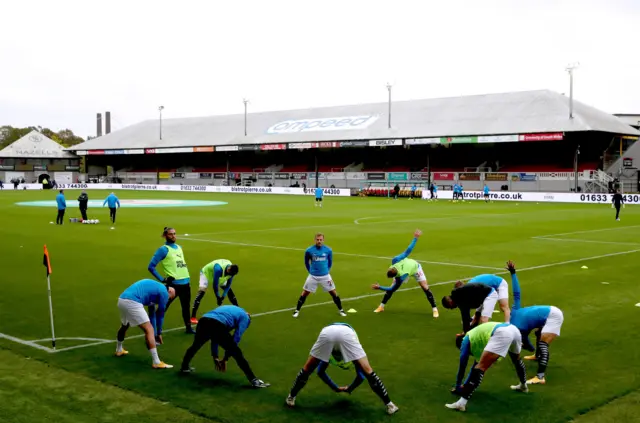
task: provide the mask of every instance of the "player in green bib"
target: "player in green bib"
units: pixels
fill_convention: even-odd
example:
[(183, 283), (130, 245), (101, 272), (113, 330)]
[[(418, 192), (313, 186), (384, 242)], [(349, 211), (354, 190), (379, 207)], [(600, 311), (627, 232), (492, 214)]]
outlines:
[(383, 312), (386, 304), (392, 296), (401, 286), (405, 282), (412, 276), (418, 282), (425, 294), (432, 308), (433, 317), (436, 318), (440, 316), (432, 293), (429, 288), (427, 280), (420, 264), (415, 260), (408, 258), (422, 233), (419, 229), (414, 232), (414, 238), (407, 249), (402, 253), (392, 259), (392, 265), (387, 272), (387, 277), (395, 279), (393, 283), (390, 287), (383, 287), (378, 283), (372, 284), (372, 289), (385, 291), (385, 295), (381, 303), (378, 308), (373, 311), (376, 313)]
[[(180, 300), (183, 320), (185, 325), (186, 333), (195, 334), (191, 326), (189, 310), (191, 304), (190, 277), (186, 261), (181, 247), (176, 242), (176, 233), (175, 228), (165, 227), (162, 236), (165, 239), (166, 243), (157, 249), (148, 266), (148, 269), (158, 281), (162, 282), (166, 285), (174, 288), (176, 293), (175, 297), (169, 301), (168, 308), (177, 296)], [(164, 277), (157, 271), (157, 267), (161, 268), (165, 276)], [(156, 328), (155, 323), (152, 319), (152, 325)]]
[[(448, 408), (465, 412), (467, 403), (473, 393), (479, 386), (482, 381), (484, 374), (494, 363), (508, 354), (515, 367), (520, 384), (511, 386), (512, 390), (528, 392), (526, 381), (526, 371), (524, 363), (520, 357), (522, 342), (520, 331), (514, 326), (508, 323), (488, 322), (479, 325), (465, 334), (456, 334), (456, 344), (460, 351), (460, 361), (455, 386), (451, 392), (462, 397), (454, 403), (445, 405)], [(471, 371), (464, 384), (462, 383), (470, 354), (474, 357), (475, 361)]]
[[(213, 283), (213, 288), (216, 298), (218, 306), (222, 305), (224, 298), (228, 296), (229, 300), (233, 305), (238, 306), (236, 297), (231, 287), (234, 276), (238, 274), (239, 270), (238, 265), (234, 264), (229, 260), (225, 259), (219, 259), (211, 262), (204, 266), (200, 271), (199, 290), (194, 302), (190, 320), (193, 325), (198, 323), (196, 316), (201, 301), (205, 294), (210, 283)], [(219, 293), (219, 288), (222, 288), (222, 294)]]

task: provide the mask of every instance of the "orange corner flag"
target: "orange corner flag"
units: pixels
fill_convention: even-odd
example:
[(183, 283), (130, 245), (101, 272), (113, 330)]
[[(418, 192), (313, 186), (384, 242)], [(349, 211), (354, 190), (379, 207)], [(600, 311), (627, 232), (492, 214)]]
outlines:
[(44, 251), (43, 264), (46, 268), (47, 272), (47, 276), (51, 274), (52, 272), (49, 254), (48, 250), (46, 245), (44, 245)]

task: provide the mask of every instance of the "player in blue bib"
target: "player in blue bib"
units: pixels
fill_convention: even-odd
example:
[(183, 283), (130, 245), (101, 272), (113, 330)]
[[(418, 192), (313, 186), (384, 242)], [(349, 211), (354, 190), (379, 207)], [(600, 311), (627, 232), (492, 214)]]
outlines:
[[(526, 356), (525, 360), (538, 360), (538, 370), (535, 377), (527, 381), (528, 384), (546, 384), (545, 374), (549, 359), (549, 345), (555, 338), (559, 336), (564, 319), (562, 311), (558, 307), (548, 305), (540, 306), (521, 307), (521, 291), (514, 263), (510, 261), (506, 265), (511, 275), (514, 303), (511, 312), (510, 322), (520, 330), (523, 342), (523, 347), (531, 351), (535, 351), (535, 355)], [(534, 329), (537, 341), (535, 349), (531, 344), (528, 337), (532, 330)]]

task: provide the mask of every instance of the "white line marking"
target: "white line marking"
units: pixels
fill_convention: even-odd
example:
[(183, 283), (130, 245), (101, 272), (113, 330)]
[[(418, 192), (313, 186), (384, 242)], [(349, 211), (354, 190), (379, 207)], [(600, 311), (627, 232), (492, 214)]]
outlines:
[(583, 243), (609, 244), (618, 245), (623, 245), (640, 246), (640, 243), (623, 242), (603, 241), (590, 240), (578, 239), (554, 238), (546, 237), (532, 237), (532, 239), (548, 241), (572, 242)]
[[(78, 345), (49, 351), (51, 353), (55, 353), (67, 351), (82, 348), (110, 343), (113, 343), (117, 341), (115, 340), (104, 340), (104, 341)], [(129, 338), (137, 337), (141, 337), (139, 336), (133, 336)]]
[[(275, 246), (259, 244), (243, 243), (228, 241), (223, 241), (202, 239), (190, 238), (188, 240), (193, 241), (225, 244), (252, 247), (276, 249), (282, 250), (303, 252), (307, 250), (304, 249), (292, 247)], [(493, 270), (501, 270), (501, 268), (467, 264), (442, 262), (418, 260), (421, 263), (436, 265), (463, 267)], [(365, 255), (350, 253), (334, 252), (334, 255), (340, 255), (364, 258), (369, 258), (391, 260), (392, 257), (375, 256), (371, 255)]]
[[(626, 251), (613, 253), (582, 258), (518, 269), (518, 273), (552, 267), (615, 256), (635, 253), (640, 251), (640, 249)], [(54, 350), (16, 338), (10, 337), (1, 333), (0, 336), (27, 345), (34, 346), (35, 348), (44, 349), (51, 353), (60, 352), (97, 345), (117, 342), (114, 340), (81, 345), (66, 348), (58, 350)], [(294, 311), (294, 307), (252, 314), (252, 317), (257, 317)], [(376, 293), (368, 294), (342, 299), (343, 303), (371, 297), (384, 295), (376, 291)], [(472, 278), (462, 278), (430, 284), (428, 286), (438, 286), (455, 283), (459, 280), (464, 281)], [(312, 307), (334, 304), (333, 300), (324, 302), (304, 305), (305, 309)], [(398, 289), (396, 292), (415, 290), (421, 288), (419, 285), (414, 287)], [(184, 330), (184, 326), (165, 330), (162, 333), (174, 332), (180, 330)], [(129, 339), (141, 338), (145, 336), (144, 333), (127, 337)], [(505, 270), (497, 273), (498, 275), (509, 273)]]
[(41, 350), (51, 353), (56, 351), (51, 348), (40, 345), (34, 342), (25, 340), (15, 337), (2, 333), (0, 333), (0, 338), (3, 338), (17, 343), (35, 348)]
[[(103, 341), (112, 342), (109, 340), (98, 338), (74, 337), (63, 337), (61, 338), (56, 338), (56, 341), (67, 340), (73, 340), (92, 341)], [(44, 339), (34, 340), (29, 342), (41, 343), (39, 342), (51, 342), (52, 338), (46, 338)]]
[(374, 219), (380, 217), (386, 217), (384, 216), (375, 216), (373, 217), (364, 217), (356, 219), (353, 222), (354, 224), (359, 225), (362, 220)]
[(559, 233), (543, 235), (538, 236), (538, 238), (543, 238), (558, 236), (589, 233), (609, 231), (625, 229), (636, 228), (640, 227), (640, 225), (634, 225), (630, 226), (620, 226), (609, 228), (590, 230), (577, 231), (571, 232)]

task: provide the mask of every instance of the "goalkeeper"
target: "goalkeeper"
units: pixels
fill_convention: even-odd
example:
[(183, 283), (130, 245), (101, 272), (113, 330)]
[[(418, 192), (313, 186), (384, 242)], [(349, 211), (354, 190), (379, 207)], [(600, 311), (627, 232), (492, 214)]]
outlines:
[[(219, 259), (211, 262), (203, 267), (200, 272), (199, 291), (194, 301), (191, 314), (191, 324), (197, 324), (198, 322), (196, 315), (202, 299), (203, 298), (210, 283), (213, 283), (213, 288), (216, 298), (218, 306), (222, 305), (224, 298), (228, 296), (229, 300), (233, 305), (238, 306), (238, 302), (231, 287), (234, 276), (238, 274), (239, 270), (238, 265), (234, 264), (230, 261), (225, 259)], [(222, 288), (222, 294), (219, 293), (220, 288)]]

